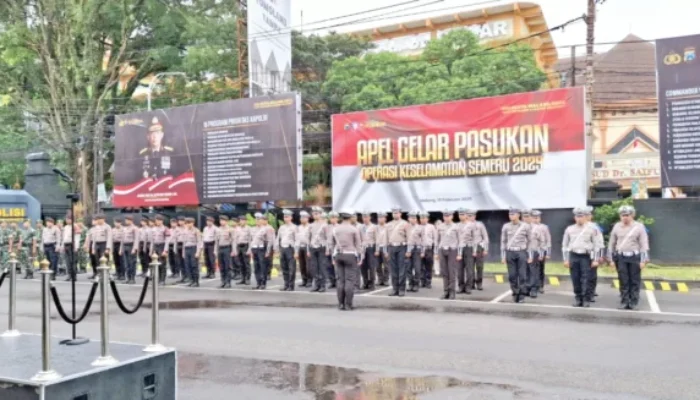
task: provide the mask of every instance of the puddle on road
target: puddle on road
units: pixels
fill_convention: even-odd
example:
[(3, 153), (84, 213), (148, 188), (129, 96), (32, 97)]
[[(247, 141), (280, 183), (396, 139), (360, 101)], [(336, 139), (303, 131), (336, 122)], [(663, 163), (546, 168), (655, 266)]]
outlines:
[(367, 372), (358, 369), (319, 365), (183, 353), (178, 356), (179, 383), (186, 386), (190, 382), (199, 382), (203, 387), (223, 386), (229, 394), (246, 392), (247, 398), (333, 400), (410, 400), (465, 399), (496, 400), (505, 399), (612, 400), (630, 400), (639, 398), (629, 396), (601, 395), (566, 390), (562, 391), (527, 388), (509, 384), (481, 382), (460, 379), (444, 376), (417, 376), (401, 374)]

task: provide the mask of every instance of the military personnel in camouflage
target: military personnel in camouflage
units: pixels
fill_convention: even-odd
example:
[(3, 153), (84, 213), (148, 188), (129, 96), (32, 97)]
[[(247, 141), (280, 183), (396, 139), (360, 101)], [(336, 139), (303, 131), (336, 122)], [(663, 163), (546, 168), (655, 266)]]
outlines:
[(36, 231), (31, 226), (31, 222), (27, 219), (23, 224), (23, 228), (20, 232), (19, 254), (20, 268), (25, 268), (25, 274), (24, 279), (32, 279), (34, 270), (33, 263), (37, 253), (37, 242), (38, 240)]
[(9, 257), (9, 233), (6, 221), (0, 221), (0, 268), (5, 268), (7, 262), (6, 258)]

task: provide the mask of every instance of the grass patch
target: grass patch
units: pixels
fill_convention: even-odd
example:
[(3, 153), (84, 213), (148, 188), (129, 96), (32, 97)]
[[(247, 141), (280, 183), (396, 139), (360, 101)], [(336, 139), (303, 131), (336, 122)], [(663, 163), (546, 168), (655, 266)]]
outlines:
[[(691, 281), (700, 280), (700, 266), (661, 266), (653, 264), (648, 264), (642, 272), (642, 279), (649, 279), (672, 280)], [(547, 275), (569, 275), (569, 269), (563, 266), (563, 263), (555, 262), (548, 262), (545, 267)], [(496, 263), (489, 263), (485, 265), (485, 271), (492, 273), (507, 273), (507, 269), (504, 264)], [(617, 278), (617, 271), (613, 268), (608, 266), (599, 268), (599, 277), (613, 277)]]

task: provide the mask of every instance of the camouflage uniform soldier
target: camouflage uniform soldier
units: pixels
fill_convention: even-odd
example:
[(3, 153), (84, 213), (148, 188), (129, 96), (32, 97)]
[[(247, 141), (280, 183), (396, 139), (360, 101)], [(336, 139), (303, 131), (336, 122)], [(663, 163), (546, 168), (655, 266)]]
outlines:
[(45, 259), (45, 255), (43, 251), (42, 233), (44, 226), (42, 220), (38, 220), (35, 225), (34, 230), (36, 235), (37, 247), (38, 249), (37, 254), (34, 260), (33, 267), (37, 267), (39, 262), (43, 261)]
[(35, 230), (31, 226), (31, 222), (27, 219), (23, 224), (23, 228), (20, 232), (20, 250), (19, 254), (20, 260), (20, 266), (25, 267), (25, 274), (24, 279), (32, 279), (34, 270), (33, 261), (35, 259), (37, 252), (37, 246), (38, 236)]
[(9, 260), (9, 240), (10, 232), (7, 225), (7, 222), (3, 221), (0, 224), (0, 267), (7, 267), (7, 263)]

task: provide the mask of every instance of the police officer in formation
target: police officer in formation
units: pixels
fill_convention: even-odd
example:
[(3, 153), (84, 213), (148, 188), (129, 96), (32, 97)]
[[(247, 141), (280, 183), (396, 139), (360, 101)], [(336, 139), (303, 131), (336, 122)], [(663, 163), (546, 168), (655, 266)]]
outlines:
[(438, 240), (437, 231), (434, 225), (430, 223), (430, 213), (423, 211), (425, 212), (420, 212), (420, 222), (423, 227), (423, 241), (421, 258), (423, 262), (422, 269), (423, 274), (420, 279), (420, 286), (428, 289), (432, 288), (432, 277), (434, 265), (434, 259), (436, 255), (435, 250)]
[(362, 216), (363, 222), (360, 229), (362, 244), (362, 252), (363, 258), (361, 266), (362, 288), (368, 290), (375, 290), (378, 259), (380, 255), (380, 250), (377, 244), (378, 236), (377, 238), (378, 229), (377, 225), (373, 224), (371, 220), (371, 212), (364, 212)]
[(46, 258), (49, 262), (50, 268), (53, 272), (51, 280), (55, 280), (56, 275), (58, 272), (58, 259), (57, 246), (60, 244), (62, 233), (58, 227), (54, 225), (55, 221), (53, 217), (47, 217), (45, 220), (46, 225), (42, 231), (42, 243)]
[(125, 225), (122, 229), (122, 239), (119, 251), (119, 255), (122, 259), (122, 264), (124, 268), (124, 276), (118, 278), (118, 280), (126, 280), (126, 284), (134, 284), (136, 275), (136, 258), (139, 246), (139, 229), (134, 224), (134, 217), (130, 215), (124, 216)]
[(381, 211), (377, 213), (377, 218), (378, 222), (376, 232), (377, 240), (376, 238), (377, 254), (377, 274), (378, 286), (385, 287), (390, 280), (391, 273), (390, 272), (390, 261), (388, 256), (387, 213)]
[(458, 283), (459, 293), (470, 294), (474, 283), (474, 266), (473, 259), (474, 247), (473, 243), (476, 229), (476, 224), (468, 218), (470, 211), (464, 208), (458, 210), (459, 220), (459, 245), (461, 249), (461, 258), (458, 263)]
[(313, 279), (309, 262), (310, 258), (311, 224), (310, 226), (309, 221), (310, 215), (305, 211), (301, 211), (299, 215), (300, 217), (300, 223), (298, 227), (298, 262), (299, 270), (302, 280), (300, 287), (308, 288), (312, 286)]
[(310, 237), (310, 244), (309, 249), (311, 273), (313, 280), (311, 287), (313, 292), (325, 292), (328, 275), (326, 264), (327, 258), (326, 256), (328, 239), (326, 235), (327, 232), (326, 227), (327, 225), (324, 210), (319, 207), (312, 207), (312, 213), (313, 221), (310, 225), (309, 233)]
[(275, 235), (274, 230), (267, 224), (267, 220), (262, 213), (256, 213), (255, 216), (257, 226), (251, 230), (251, 241), (249, 253), (253, 258), (255, 268), (256, 290), (262, 290), (266, 289), (267, 279), (267, 265), (272, 256)]
[(217, 258), (220, 271), (221, 284), (220, 289), (231, 288), (233, 258), (235, 257), (235, 251), (233, 248), (235, 241), (235, 231), (229, 224), (229, 218), (223, 214), (219, 218), (220, 225), (216, 233), (215, 242), (215, 247), (214, 251)]
[(591, 270), (598, 267), (598, 261), (602, 253), (603, 247), (600, 246), (600, 239), (601, 233), (588, 221), (587, 217), (588, 209), (584, 207), (574, 209), (576, 223), (568, 227), (565, 231), (562, 243), (562, 253), (564, 260), (564, 265), (570, 269), (571, 278), (574, 289), (575, 301), (573, 307), (590, 307), (591, 297), (592, 292), (589, 289)]
[(215, 276), (215, 268), (216, 258), (215, 245), (218, 228), (214, 225), (215, 218), (209, 215), (206, 219), (206, 225), (202, 232), (204, 247), (205, 265), (207, 272), (205, 279), (213, 279)]
[(597, 235), (598, 244), (596, 244), (598, 248), (602, 249), (599, 255), (598, 266), (592, 268), (590, 276), (590, 281), (588, 287), (589, 292), (588, 297), (590, 302), (595, 302), (595, 299), (598, 295), (596, 289), (597, 289), (598, 271), (598, 267), (604, 263), (605, 263), (605, 256), (607, 252), (605, 248), (603, 230), (597, 223), (593, 222), (593, 207), (587, 206), (585, 209), (587, 222), (599, 231), (600, 235)]
[(252, 272), (251, 267), (251, 260), (249, 248), (252, 240), (252, 228), (247, 225), (247, 219), (245, 215), (241, 215), (238, 219), (238, 224), (235, 228), (235, 245), (236, 249), (234, 257), (234, 264), (236, 268), (233, 279), (240, 277), (239, 285), (250, 285), (251, 276)]
[(64, 260), (66, 264), (67, 274), (66, 282), (77, 279), (77, 274), (76, 255), (77, 251), (76, 247), (80, 244), (75, 240), (79, 240), (73, 230), (73, 216), (69, 213), (65, 219), (65, 223), (62, 229), (61, 240), (57, 250), (64, 256)]
[(167, 233), (168, 229), (164, 224), (165, 218), (161, 215), (155, 215), (155, 226), (151, 230), (151, 241), (149, 249), (149, 253), (151, 254), (151, 261), (155, 260), (158, 262), (159, 274), (159, 285), (165, 285), (166, 275), (167, 253), (168, 242), (167, 241), (169, 237)]
[(275, 241), (275, 247), (280, 259), (280, 265), (284, 282), (284, 287), (279, 290), (283, 291), (295, 291), (296, 267), (296, 260), (298, 259), (300, 242), (298, 235), (298, 227), (292, 223), (293, 213), (289, 210), (284, 209), (283, 214), (284, 224), (278, 229), (277, 238)]
[(520, 303), (524, 302), (524, 298), (529, 294), (529, 290), (527, 280), (527, 272), (528, 264), (532, 262), (533, 254), (531, 247), (532, 233), (532, 227), (527, 223), (520, 220), (521, 216), (521, 210), (517, 209), (510, 209), (509, 214), (510, 222), (503, 225), (501, 236), (501, 255), (502, 263), (507, 265), (510, 286), (514, 303)]
[(149, 216), (142, 216), (140, 223), (138, 245), (139, 243), (138, 251), (138, 255), (141, 267), (141, 272), (140, 276), (145, 277), (147, 273), (149, 267), (150, 261), (150, 257), (149, 248), (151, 240), (151, 228), (149, 225)]
[(189, 217), (185, 219), (185, 227), (181, 234), (182, 244), (182, 248), (176, 248), (183, 255), (185, 269), (190, 279), (189, 287), (200, 287), (199, 278), (200, 274), (199, 267), (199, 258), (201, 254), (203, 246), (202, 234), (195, 225), (195, 218)]
[(406, 273), (409, 292), (419, 292), (420, 281), (423, 274), (422, 270), (424, 253), (423, 250), (424, 240), (423, 236), (424, 226), (419, 223), (419, 211), (412, 211), (408, 213), (408, 219), (410, 226), (407, 243), (407, 251), (406, 256), (407, 260), (406, 269)]
[(623, 206), (619, 208), (620, 222), (616, 223), (611, 231), (608, 247), (608, 257), (614, 263), (617, 270), (620, 283), (620, 309), (634, 310), (638, 307), (641, 283), (641, 271), (649, 261), (649, 242), (647, 233), (644, 225), (634, 220), (636, 210), (631, 206)]
[(351, 223), (352, 214), (346, 212), (339, 215), (342, 219), (342, 224), (333, 227), (332, 230), (330, 245), (337, 273), (337, 288), (338, 306), (339, 310), (354, 310), (353, 299), (355, 290), (356, 276), (358, 272), (358, 263), (361, 262), (362, 254), (362, 242), (359, 229)]
[(332, 234), (332, 229), (338, 225), (339, 217), (339, 213), (334, 211), (328, 212), (328, 224), (325, 225), (323, 229), (325, 230), (324, 236), (326, 239), (326, 260), (325, 264), (327, 272), (328, 279), (330, 284), (329, 287), (330, 289), (336, 288), (336, 275), (335, 270), (333, 266), (331, 244), (333, 239)]
[(444, 293), (441, 299), (447, 300), (456, 298), (456, 288), (458, 265), (462, 257), (462, 248), (460, 245), (460, 227), (453, 222), (454, 210), (445, 210), (443, 213), (443, 223), (437, 227), (438, 237), (437, 243), (440, 271), (443, 281), (443, 289)]
[(411, 232), (411, 226), (407, 221), (402, 219), (402, 212), (400, 207), (394, 207), (392, 210), (393, 219), (387, 225), (387, 244), (388, 242), (387, 257), (390, 262), (390, 268), (392, 288), (393, 289), (389, 296), (397, 296), (404, 297), (406, 289), (406, 257), (408, 253), (407, 243)]
[(180, 274), (180, 259), (177, 255), (175, 249), (177, 238), (176, 240), (179, 229), (178, 222), (177, 218), (171, 218), (169, 222), (169, 229), (167, 230), (168, 256), (168, 263), (171, 271), (167, 278), (178, 278)]
[[(538, 264), (537, 268), (539, 272), (539, 276), (536, 282), (537, 286), (537, 292), (544, 295), (545, 273), (545, 268), (546, 260), (550, 258), (552, 245), (551, 234), (548, 226), (541, 221), (541, 211), (533, 210), (532, 213), (532, 221), (534, 229), (538, 232), (540, 245), (538, 256)], [(592, 212), (592, 206), (588, 210)]]

